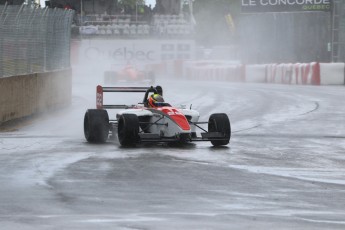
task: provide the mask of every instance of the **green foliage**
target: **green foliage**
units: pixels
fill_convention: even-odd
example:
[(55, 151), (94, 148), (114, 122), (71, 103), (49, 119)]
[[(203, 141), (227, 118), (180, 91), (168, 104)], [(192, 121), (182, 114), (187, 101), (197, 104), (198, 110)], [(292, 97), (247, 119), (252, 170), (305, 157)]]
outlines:
[(196, 28), (196, 39), (199, 44), (207, 46), (216, 45), (230, 45), (236, 43), (236, 31), (232, 31), (226, 21), (225, 16), (231, 13), (235, 26), (235, 28), (239, 17), (241, 9), (241, 0), (194, 0), (194, 15), (197, 23)]
[(134, 10), (136, 8), (136, 4), (140, 5), (144, 5), (145, 4), (145, 0), (119, 0), (118, 2), (118, 6), (122, 8), (127, 9)]

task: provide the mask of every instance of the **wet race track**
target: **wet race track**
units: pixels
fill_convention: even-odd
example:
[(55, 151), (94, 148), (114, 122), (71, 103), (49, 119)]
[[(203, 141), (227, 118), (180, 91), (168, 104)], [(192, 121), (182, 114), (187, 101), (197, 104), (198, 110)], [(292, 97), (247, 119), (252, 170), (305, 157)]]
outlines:
[[(71, 107), (44, 116), (14, 130), (0, 133), (0, 215), (1, 229), (84, 229), (237, 229), (345, 229), (345, 88), (340, 86), (299, 86), (213, 82), (169, 81), (157, 81), (163, 86), (165, 100), (174, 105), (184, 104), (200, 111), (201, 120), (207, 120), (211, 113), (223, 112), (229, 115), (232, 127), (232, 139), (227, 147), (213, 148), (210, 142), (199, 142), (184, 146), (156, 145), (144, 145), (133, 148), (121, 148), (118, 143), (88, 144), (83, 136), (83, 119), (86, 108), (95, 108), (95, 88), (98, 80), (90, 80), (84, 76), (73, 79), (73, 98)], [(119, 94), (109, 99), (120, 104), (132, 104), (142, 100), (143, 94)]]

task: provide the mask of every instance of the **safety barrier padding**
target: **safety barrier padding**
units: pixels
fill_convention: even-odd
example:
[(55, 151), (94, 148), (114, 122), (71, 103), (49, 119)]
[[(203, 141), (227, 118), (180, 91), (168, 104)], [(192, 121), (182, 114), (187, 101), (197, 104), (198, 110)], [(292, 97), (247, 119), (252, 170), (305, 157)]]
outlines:
[(321, 81), (321, 85), (344, 85), (345, 83), (345, 79), (344, 75), (345, 69), (345, 63), (320, 63), (320, 69)]
[(266, 65), (246, 65), (245, 68), (245, 80), (246, 82), (259, 83), (265, 83), (266, 81)]
[(320, 67), (319, 63), (313, 62), (315, 63), (306, 63), (284, 64), (266, 64), (266, 82), (269, 83), (293, 84), (314, 85), (320, 85)]
[(246, 65), (246, 82), (260, 82), (269, 83), (292, 84), (315, 85), (345, 85), (345, 63), (321, 63), (313, 62), (311, 63), (300, 63), (274, 64), (252, 65)]
[(205, 80), (226, 81), (244, 81), (244, 70), (245, 72), (244, 66), (240, 64), (223, 61), (185, 61), (182, 68), (183, 70), (182, 72), (185, 79), (194, 80)]
[(38, 73), (27, 75), (15, 76), (0, 78), (0, 124), (12, 120), (29, 116), (69, 105), (71, 103), (72, 85), (71, 76), (72, 78), (72, 73), (71, 69), (44, 73)]
[(320, 63), (316, 62), (306, 63), (292, 63), (270, 64), (266, 64), (244, 65), (237, 62), (220, 60), (205, 60), (193, 61), (185, 60), (183, 61), (179, 60), (171, 63), (167, 62), (163, 62), (157, 66), (162, 66), (166, 67), (161, 69), (160, 73), (177, 78), (183, 77), (184, 79), (191, 80), (227, 81), (236, 82), (269, 83), (304, 85), (345, 85), (345, 63)]

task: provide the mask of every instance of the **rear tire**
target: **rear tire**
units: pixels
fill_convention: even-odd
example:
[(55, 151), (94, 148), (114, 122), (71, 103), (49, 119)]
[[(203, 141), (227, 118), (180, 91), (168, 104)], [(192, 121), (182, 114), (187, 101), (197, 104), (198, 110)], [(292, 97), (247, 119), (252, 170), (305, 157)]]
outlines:
[(119, 141), (122, 146), (133, 146), (137, 143), (139, 142), (139, 120), (136, 114), (124, 114), (122, 115), (121, 115), (118, 121), (118, 137)]
[(226, 145), (229, 143), (231, 135), (231, 128), (230, 121), (227, 115), (227, 114), (222, 113), (218, 113), (216, 114), (212, 114), (209, 119), (208, 127), (208, 131), (211, 132), (219, 132), (223, 134), (225, 138), (225, 140), (211, 140), (212, 145), (217, 146)]
[(106, 110), (94, 109), (88, 109), (85, 114), (84, 119), (84, 135), (87, 141), (91, 143), (103, 143), (107, 141), (109, 133), (109, 118), (108, 114)]

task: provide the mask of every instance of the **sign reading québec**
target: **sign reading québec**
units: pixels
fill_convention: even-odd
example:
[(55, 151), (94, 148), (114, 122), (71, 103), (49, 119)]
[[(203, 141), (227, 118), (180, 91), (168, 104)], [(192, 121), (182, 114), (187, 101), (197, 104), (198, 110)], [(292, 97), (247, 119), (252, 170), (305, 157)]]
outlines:
[(288, 12), (309, 11), (323, 11), (327, 12), (331, 10), (332, 0), (242, 0), (242, 13), (253, 13), (276, 12)]

